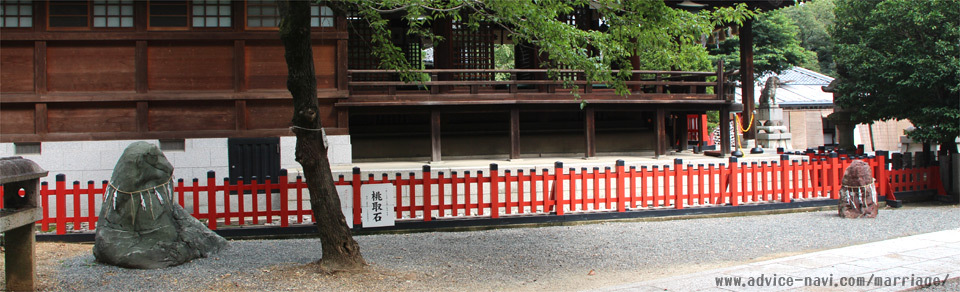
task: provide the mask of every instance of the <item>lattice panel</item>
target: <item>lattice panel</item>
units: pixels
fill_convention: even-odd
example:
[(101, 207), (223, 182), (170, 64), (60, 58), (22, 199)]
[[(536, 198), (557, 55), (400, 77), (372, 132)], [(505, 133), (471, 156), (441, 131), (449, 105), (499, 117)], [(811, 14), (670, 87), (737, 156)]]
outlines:
[[(472, 30), (463, 22), (453, 21), (451, 37), (452, 41), (451, 67), (455, 69), (494, 69), (494, 43), (496, 36), (493, 31), (492, 26), (488, 23), (481, 23), (477, 30)], [(454, 75), (455, 80), (494, 80), (494, 74), (490, 73), (463, 73)]]

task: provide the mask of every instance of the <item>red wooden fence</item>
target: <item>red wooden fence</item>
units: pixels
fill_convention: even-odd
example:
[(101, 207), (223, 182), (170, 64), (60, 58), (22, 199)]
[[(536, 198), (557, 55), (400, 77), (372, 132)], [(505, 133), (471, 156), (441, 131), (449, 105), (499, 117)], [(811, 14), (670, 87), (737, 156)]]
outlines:
[[(355, 226), (361, 225), (360, 190), (363, 184), (392, 183), (396, 189), (396, 220), (429, 220), (446, 218), (514, 216), (532, 214), (556, 214), (601, 211), (617, 212), (659, 208), (676, 208), (782, 202), (809, 199), (838, 199), (842, 173), (852, 160), (842, 155), (808, 153), (806, 157), (782, 155), (780, 161), (744, 163), (732, 158), (728, 163), (687, 165), (677, 158), (673, 165), (633, 166), (627, 167), (619, 160), (614, 167), (567, 169), (558, 161), (552, 169), (502, 170), (492, 163), (488, 172), (433, 172), (426, 165), (421, 173), (369, 175), (363, 180), (359, 168), (355, 168), (351, 178), (338, 177), (336, 185), (353, 185), (353, 222)], [(223, 226), (241, 226), (247, 224), (278, 224), (283, 227), (312, 220), (309, 204), (303, 202), (309, 194), (305, 183), (299, 176), (291, 179), (284, 170), (276, 181), (269, 179), (245, 183), (242, 179), (233, 185), (226, 179), (218, 181), (211, 170), (203, 184), (197, 179), (187, 182), (181, 179), (176, 182), (174, 199), (196, 218), (206, 222), (211, 230)], [(38, 222), (44, 232), (55, 224), (57, 234), (65, 234), (68, 228), (75, 230), (94, 230), (106, 182), (67, 185), (65, 175), (59, 174), (52, 189), (46, 182), (40, 187), (44, 217)], [(939, 179), (939, 166), (889, 170), (884, 156), (858, 158), (870, 164), (878, 181), (878, 194), (892, 197), (893, 192), (933, 189), (944, 195)], [(279, 197), (280, 206), (271, 206), (274, 197)]]

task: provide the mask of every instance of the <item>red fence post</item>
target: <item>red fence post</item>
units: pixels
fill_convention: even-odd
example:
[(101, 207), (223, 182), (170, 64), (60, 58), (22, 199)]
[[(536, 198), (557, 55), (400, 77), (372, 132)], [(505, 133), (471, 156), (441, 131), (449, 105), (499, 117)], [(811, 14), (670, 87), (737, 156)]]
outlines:
[[(676, 158), (674, 162), (672, 174), (674, 183), (674, 203), (676, 209), (683, 209), (684, 202), (683, 187), (683, 182), (684, 172), (683, 168), (682, 159)], [(689, 169), (685, 170), (689, 172)]]
[(56, 219), (56, 234), (60, 235), (65, 234), (66, 224), (66, 193), (65, 174), (57, 174), (56, 177)]
[[(613, 179), (613, 170), (608, 166), (604, 168), (603, 176), (604, 182), (604, 190), (605, 188), (604, 200), (607, 210), (615, 209), (613, 205), (615, 202), (612, 197), (613, 197), (613, 191), (612, 191), (614, 184), (611, 180)], [(575, 188), (574, 187), (572, 181), (571, 182), (571, 189)], [(573, 168), (570, 168), (571, 173), (573, 172)], [(572, 199), (572, 193), (571, 196)]]
[[(512, 183), (513, 177), (512, 179), (511, 170), (507, 169), (503, 172), (505, 173), (504, 178), (504, 201), (503, 205), (505, 214), (512, 214), (512, 190), (513, 192)], [(441, 202), (443, 195), (441, 192)]]
[[(353, 190), (353, 194), (352, 198), (353, 204), (352, 208), (353, 210), (353, 218), (352, 218), (355, 227), (362, 225), (361, 214), (362, 210), (361, 203), (361, 171), (359, 167), (353, 167), (352, 170), (352, 179), (351, 183)], [(396, 195), (399, 200), (400, 194), (399, 191)], [(399, 208), (400, 205), (398, 200), (396, 207)], [(399, 179), (400, 177), (398, 172), (396, 179)], [(298, 185), (300, 182), (300, 178), (298, 175)], [(399, 210), (396, 212), (398, 216), (400, 214)], [(299, 188), (297, 192), (300, 192)]]
[(304, 215), (303, 202), (303, 193), (304, 185), (303, 180), (301, 175), (297, 175), (295, 179), (296, 199), (296, 212), (297, 220), (298, 224), (302, 224), (304, 220), (303, 221)]
[(542, 168), (540, 177), (541, 185), (541, 195), (542, 199), (541, 204), (541, 211), (546, 214), (549, 214), (550, 212), (548, 201), (550, 199), (551, 195), (549, 191), (549, 182), (551, 181), (549, 178), (549, 169), (545, 168)]
[(281, 169), (279, 175), (278, 179), (280, 196), (280, 215), (281, 221), (280, 223), (281, 227), (287, 227), (289, 224), (288, 211), (289, 207), (288, 200), (288, 173), (287, 169)]
[[(170, 195), (172, 199), (176, 195), (179, 201), (177, 202), (179, 203), (181, 207), (185, 207), (186, 205), (184, 194), (183, 189), (182, 191), (183, 184), (183, 180), (182, 178), (178, 178), (176, 184), (173, 188), (172, 187), (173, 191)], [(173, 182), (170, 183), (173, 184)]]
[(95, 186), (93, 180), (89, 180), (87, 186), (87, 203), (88, 209), (86, 218), (88, 225), (88, 230), (95, 230), (95, 224), (97, 219), (95, 199), (98, 190)]
[[(662, 196), (660, 190), (660, 177), (661, 177), (660, 173), (659, 165), (653, 165), (651, 170), (652, 176), (652, 187), (651, 194), (652, 202), (651, 206), (654, 207), (664, 206), (667, 204), (667, 200), (666, 196)], [(661, 206), (660, 199), (663, 198), (663, 202)], [(665, 183), (667, 182), (665, 179)]]
[(779, 176), (775, 177), (775, 183), (777, 183), (777, 192), (780, 193), (782, 203), (789, 203), (791, 200), (791, 196), (787, 186), (790, 182), (789, 173), (789, 155), (785, 154), (782, 154), (778, 163)]
[(630, 195), (631, 208), (635, 209), (638, 208), (638, 203), (637, 190), (639, 186), (637, 182), (636, 176), (637, 172), (636, 166), (630, 166), (628, 174), (628, 178), (630, 182), (630, 190), (629, 197)]
[[(455, 217), (459, 216), (458, 207), (459, 185), (458, 175), (457, 171), (451, 171), (451, 217)], [(467, 215), (466, 212), (465, 210), (465, 215)]]
[(49, 225), (51, 221), (49, 214), (49, 195), (52, 193), (50, 192), (48, 182), (43, 181), (45, 182), (41, 182), (40, 199), (40, 203), (42, 207), (42, 211), (43, 215), (41, 221), (41, 230), (47, 232), (45, 231), (49, 231)]
[(890, 173), (887, 168), (888, 159), (889, 151), (876, 151), (875, 159), (877, 160), (877, 168), (875, 172), (876, 177), (875, 186), (879, 196), (885, 196), (889, 199), (893, 200), (896, 199), (892, 196), (892, 192), (889, 192)]
[(732, 206), (737, 206), (740, 198), (740, 192), (738, 188), (739, 184), (738, 180), (739, 176), (739, 165), (738, 161), (736, 157), (730, 157), (729, 160), (728, 165), (730, 172), (728, 176), (728, 184), (730, 191), (730, 201)]
[[(231, 187), (228, 176), (221, 179), (222, 183), (222, 190), (224, 194), (224, 209), (223, 213), (224, 221), (224, 225), (231, 225), (231, 202), (230, 198), (232, 185)], [(242, 196), (238, 196), (240, 201), (242, 201)], [(195, 192), (195, 197), (199, 196)]]
[(446, 191), (445, 184), (445, 172), (439, 171), (436, 179), (437, 183), (438, 203), (437, 201), (438, 218), (444, 218), (446, 215), (446, 204), (445, 195)]
[(476, 175), (477, 193), (476, 191), (477, 201), (476, 199), (477, 215), (482, 216), (485, 214), (484, 209), (484, 189), (483, 185), (484, 179), (483, 170), (478, 170)]
[(641, 206), (641, 208), (647, 208), (649, 203), (648, 198), (652, 195), (647, 190), (648, 186), (652, 186), (651, 189), (655, 189), (656, 184), (651, 184), (651, 182), (648, 182), (647, 179), (651, 174), (646, 165), (642, 165), (640, 168), (640, 183), (639, 185), (640, 189), (640, 193), (639, 197)]
[(208, 217), (209, 215), (208, 227), (212, 230), (216, 230), (217, 226), (216, 195), (216, 187), (215, 172), (211, 170), (207, 174), (207, 186), (208, 208)]
[(557, 215), (564, 215), (564, 203), (563, 181), (564, 183), (563, 174), (563, 163), (558, 161), (555, 164), (554, 187), (555, 193), (555, 208)]
[(500, 181), (498, 173), (499, 173), (498, 166), (496, 163), (491, 163), (489, 168), (490, 170), (490, 182), (491, 214), (491, 218), (499, 218), (500, 213), (499, 206), (499, 181)]
[(617, 160), (615, 166), (616, 175), (615, 176), (617, 188), (616, 196), (617, 208), (618, 212), (625, 212), (626, 205), (624, 185), (624, 176), (625, 160)]
[(80, 198), (82, 191), (81, 193), (80, 181), (74, 181), (71, 192), (73, 197), (73, 206), (72, 210), (73, 220), (73, 230), (80, 230), (82, 217), (80, 216), (81, 210)]
[(842, 173), (841, 171), (842, 165), (839, 160), (838, 154), (834, 152), (830, 154), (830, 163), (831, 167), (830, 182), (831, 199), (839, 199), (840, 180)]
[[(432, 175), (431, 170), (429, 165), (423, 165), (422, 170), (422, 185), (423, 193), (422, 197), (423, 205), (423, 211), (424, 221), (432, 221)], [(412, 194), (414, 189), (411, 185), (411, 192)]]
[(263, 178), (259, 178), (256, 176), (252, 176), (251, 181), (249, 185), (251, 194), (251, 209), (252, 225), (259, 225), (259, 202), (258, 198), (259, 194), (259, 190), (262, 185), (260, 181)]

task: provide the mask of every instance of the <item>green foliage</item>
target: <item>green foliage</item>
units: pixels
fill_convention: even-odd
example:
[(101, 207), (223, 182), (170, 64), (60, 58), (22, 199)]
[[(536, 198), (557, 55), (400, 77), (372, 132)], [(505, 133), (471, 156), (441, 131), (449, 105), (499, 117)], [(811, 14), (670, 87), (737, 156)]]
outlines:
[(706, 112), (708, 124), (708, 133), (712, 133), (713, 132), (715, 128), (719, 126), (719, 111), (708, 111)]
[(816, 0), (783, 9), (783, 14), (787, 16), (799, 29), (797, 36), (801, 46), (806, 49), (815, 53), (817, 57), (817, 63), (808, 65), (803, 67), (831, 76), (836, 76), (836, 65), (833, 59), (833, 52), (834, 42), (828, 30), (834, 25), (834, 11), (835, 7), (834, 0)]
[[(495, 46), (494, 51), (494, 55), (495, 69), (503, 70), (515, 68), (514, 48), (514, 44), (499, 44)], [(495, 81), (505, 81), (510, 80), (510, 73), (495, 73)]]
[[(390, 32), (382, 12), (403, 12), (407, 25), (407, 34), (437, 41), (442, 39), (431, 31), (430, 24), (434, 20), (450, 18), (473, 28), (479, 27), (479, 22), (488, 22), (503, 28), (514, 41), (536, 45), (556, 67), (583, 70), (587, 80), (593, 82), (608, 82), (621, 94), (629, 93), (623, 81), (630, 78), (629, 72), (613, 73), (612, 68), (633, 70), (629, 57), (639, 55), (639, 68), (651, 70), (712, 70), (713, 66), (704, 47), (697, 43), (701, 36), (710, 32), (719, 23), (740, 23), (756, 14), (744, 5), (702, 11), (695, 13), (670, 8), (662, 1), (636, 0), (365, 0), (345, 0), (338, 3), (358, 10), (361, 17), (369, 22), (375, 35), (372, 39), (374, 56), (381, 59), (381, 68), (406, 72), (412, 67), (403, 57), (402, 50), (390, 42)], [(562, 21), (560, 16), (573, 12), (574, 8), (588, 5), (595, 8), (606, 26), (600, 30), (583, 30)], [(417, 80), (407, 74), (400, 74), (405, 81)]]
[(876, 120), (909, 119), (917, 129), (910, 133), (911, 138), (924, 142), (951, 143), (960, 133), (960, 1), (950, 0), (927, 0), (923, 1), (901, 0), (878, 1), (874, 0), (847, 0), (837, 2), (835, 27), (832, 35), (836, 41), (835, 56), (839, 76), (837, 105), (853, 110), (852, 118), (857, 122), (868, 123)]
[[(762, 13), (753, 23), (754, 43), (754, 68), (756, 77), (771, 73), (779, 73), (794, 66), (808, 67), (816, 64), (816, 54), (803, 48), (798, 40), (799, 28), (783, 13), (778, 11)], [(727, 39), (711, 49), (711, 53), (715, 54), (715, 58), (723, 60), (726, 68), (733, 69), (739, 69), (741, 65), (740, 60), (739, 37), (733, 37)]]

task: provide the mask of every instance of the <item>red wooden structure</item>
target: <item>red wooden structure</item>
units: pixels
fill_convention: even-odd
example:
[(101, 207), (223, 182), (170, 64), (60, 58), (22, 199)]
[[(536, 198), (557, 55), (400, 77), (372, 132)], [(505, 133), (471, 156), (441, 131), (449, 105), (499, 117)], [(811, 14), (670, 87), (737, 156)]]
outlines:
[[(365, 179), (356, 167), (351, 178), (339, 176), (336, 185), (353, 185), (353, 224), (361, 225), (360, 185), (388, 183), (396, 187), (396, 220), (428, 220), (458, 218), (498, 218), (502, 216), (548, 215), (588, 212), (622, 212), (663, 208), (679, 209), (696, 207), (788, 202), (813, 199), (838, 199), (842, 173), (852, 160), (844, 155), (811, 153), (804, 157), (782, 155), (780, 161), (738, 162), (734, 157), (727, 163), (703, 165), (684, 164), (678, 158), (673, 165), (627, 166), (621, 161), (611, 167), (587, 169), (565, 169), (559, 161), (553, 169), (503, 170), (493, 163), (487, 172), (434, 172), (426, 165), (421, 173), (368, 175)], [(177, 180), (174, 199), (195, 217), (206, 222), (211, 229), (252, 224), (278, 224), (283, 227), (310, 221), (310, 205), (304, 202), (308, 193), (305, 182), (299, 177), (289, 178), (284, 170), (276, 181), (269, 179), (259, 182), (230, 184), (228, 180), (217, 180), (214, 172), (209, 172), (205, 182)], [(106, 181), (68, 184), (64, 175), (58, 175), (55, 185), (42, 184), (41, 191), (44, 218), (38, 222), (44, 232), (54, 225), (58, 234), (65, 234), (69, 230), (94, 230)], [(873, 166), (879, 195), (893, 198), (895, 192), (918, 190), (936, 190), (939, 195), (945, 194), (939, 179), (939, 165), (890, 170), (885, 155), (860, 159)], [(273, 196), (279, 196), (280, 206), (272, 206)], [(262, 198), (266, 204), (256, 203)], [(242, 199), (236, 194), (245, 194)]]

